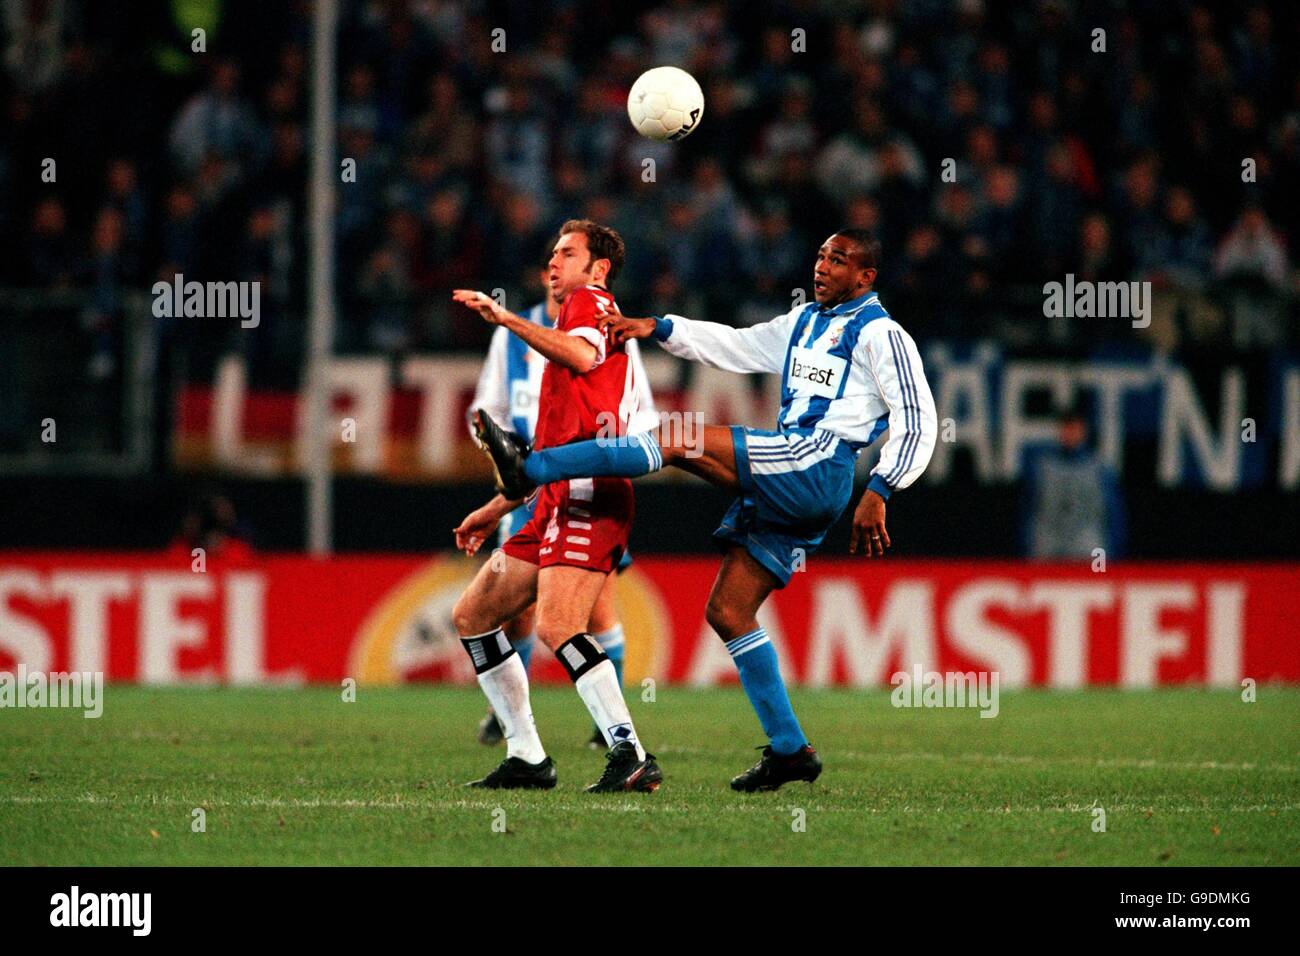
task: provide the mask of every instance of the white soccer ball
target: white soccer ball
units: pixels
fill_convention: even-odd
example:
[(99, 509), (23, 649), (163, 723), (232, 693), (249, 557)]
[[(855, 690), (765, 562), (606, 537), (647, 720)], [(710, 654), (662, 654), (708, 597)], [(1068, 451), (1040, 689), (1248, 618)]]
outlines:
[(627, 109), (633, 127), (643, 136), (656, 141), (675, 141), (683, 138), (696, 128), (704, 112), (704, 96), (698, 83), (687, 71), (671, 66), (664, 66), (648, 70), (635, 81), (629, 93)]

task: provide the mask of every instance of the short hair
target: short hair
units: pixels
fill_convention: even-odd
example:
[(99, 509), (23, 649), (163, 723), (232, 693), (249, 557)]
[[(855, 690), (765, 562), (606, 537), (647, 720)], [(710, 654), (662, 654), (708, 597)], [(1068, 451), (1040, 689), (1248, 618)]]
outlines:
[(877, 269), (881, 254), (881, 245), (879, 241), (869, 230), (860, 228), (847, 228), (838, 230), (835, 234), (849, 239), (859, 245), (862, 250), (863, 267)]
[(572, 219), (565, 222), (560, 229), (560, 236), (575, 232), (582, 232), (586, 237), (592, 261), (603, 258), (609, 260), (610, 267), (606, 277), (606, 283), (611, 285), (626, 260), (626, 249), (624, 241), (616, 230), (587, 219)]

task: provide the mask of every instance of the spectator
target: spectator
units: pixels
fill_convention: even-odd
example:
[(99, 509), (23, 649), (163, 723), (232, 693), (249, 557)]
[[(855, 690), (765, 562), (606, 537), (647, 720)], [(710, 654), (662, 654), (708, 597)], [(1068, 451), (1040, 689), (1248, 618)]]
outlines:
[(248, 562), (254, 555), (247, 526), (239, 521), (233, 504), (227, 496), (218, 491), (204, 492), (187, 510), (182, 518), (178, 532), (168, 548), (168, 553), (179, 560), (188, 562), (202, 559), (205, 563), (214, 560), (233, 563)]
[(746, 291), (756, 293), (759, 300), (778, 302), (789, 299), (792, 289), (806, 285), (808, 281), (808, 240), (792, 228), (786, 207), (778, 201), (769, 201), (764, 205), (757, 219), (757, 227), (742, 245), (742, 258)]
[(882, 110), (875, 101), (864, 99), (857, 104), (854, 129), (834, 139), (823, 150), (817, 160), (817, 180), (827, 197), (873, 190), (879, 185), (881, 174), (881, 154), (887, 143), (891, 143), (901, 152), (905, 176), (919, 182), (923, 179), (921, 155), (903, 133), (891, 135)]
[(553, 126), (542, 115), (536, 105), (533, 91), (521, 82), (513, 82), (501, 92), (502, 107), (488, 125), (485, 140), (486, 155), (489, 172), (510, 189), (539, 198), (546, 197), (550, 183), (548, 164)]
[(212, 155), (228, 161), (239, 171), (260, 153), (261, 133), (253, 111), (238, 94), (239, 70), (230, 60), (218, 60), (214, 66), (208, 87), (190, 99), (177, 116), (169, 137), (173, 157), (181, 173), (187, 176), (194, 175)]
[(37, 205), (33, 218), (32, 234), (28, 251), (29, 274), (36, 284), (47, 286), (69, 286), (78, 278), (77, 261), (67, 229), (66, 215), (62, 201), (55, 198), (46, 198)]
[(1231, 316), (1233, 343), (1239, 349), (1258, 347), (1272, 348), (1282, 345), (1285, 340), (1288, 320), (1285, 294), (1288, 290), (1290, 270), (1286, 248), (1261, 207), (1253, 205), (1243, 210), (1233, 228), (1214, 254), (1213, 267), (1215, 276), (1223, 283)]
[(1021, 500), (1022, 542), (1025, 556), (1035, 560), (1114, 560), (1124, 557), (1126, 545), (1126, 515), (1122, 492), (1115, 472), (1087, 447), (1088, 429), (1085, 417), (1073, 408), (1059, 415), (1057, 445), (1030, 455), (1026, 466)]
[(1064, 141), (1059, 141), (1047, 152), (1045, 176), (1033, 182), (1028, 200), (1029, 236), (1043, 273), (1055, 276), (1064, 275), (1084, 211), (1084, 199), (1077, 183), (1073, 158)]
[(1151, 323), (1144, 333), (1158, 347), (1169, 349), (1176, 347), (1181, 338), (1178, 319), (1180, 313), (1186, 313), (1187, 331), (1194, 339), (1211, 338), (1220, 321), (1217, 311), (1203, 295), (1209, 275), (1212, 249), (1208, 230), (1197, 214), (1191, 194), (1185, 187), (1177, 186), (1170, 189), (1166, 198), (1163, 221), (1157, 226), (1153, 240), (1138, 261), (1139, 279), (1152, 282)]
[(171, 190), (168, 196), (162, 234), (163, 263), (159, 275), (168, 282), (174, 273), (194, 272), (197, 263), (200, 232), (197, 204), (193, 194), (187, 187), (177, 186)]

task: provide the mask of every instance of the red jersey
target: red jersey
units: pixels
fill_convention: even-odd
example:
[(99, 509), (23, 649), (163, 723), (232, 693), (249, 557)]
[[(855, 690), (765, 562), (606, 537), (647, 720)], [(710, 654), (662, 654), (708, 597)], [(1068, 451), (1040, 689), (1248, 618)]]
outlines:
[(636, 410), (637, 400), (630, 363), (623, 344), (614, 346), (596, 324), (601, 316), (620, 313), (612, 294), (599, 286), (589, 285), (573, 291), (562, 305), (555, 324), (557, 330), (582, 337), (598, 350), (597, 365), (583, 375), (555, 362), (547, 361), (540, 386), (539, 411), (533, 446), (540, 449), (582, 440), (625, 434), (629, 418)]

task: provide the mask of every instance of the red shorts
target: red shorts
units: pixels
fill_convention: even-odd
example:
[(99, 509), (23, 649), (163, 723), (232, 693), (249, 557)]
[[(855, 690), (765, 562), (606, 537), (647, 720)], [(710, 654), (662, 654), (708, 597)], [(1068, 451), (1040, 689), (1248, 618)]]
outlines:
[(533, 517), (502, 546), (506, 554), (542, 568), (559, 565), (578, 567), (609, 573), (618, 565), (626, 549), (634, 515), (634, 494), (630, 480), (614, 477), (599, 477), (552, 482), (541, 487), (534, 505)]

